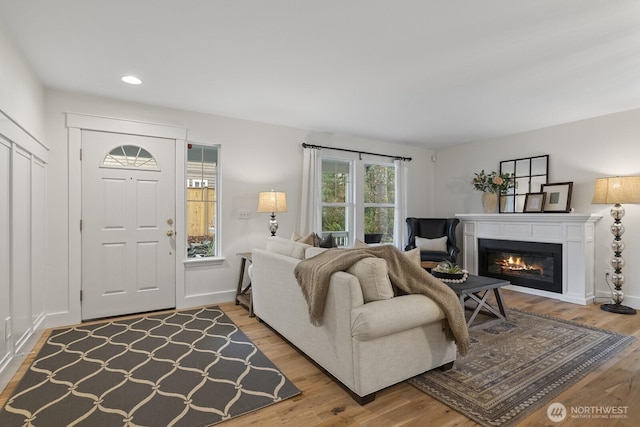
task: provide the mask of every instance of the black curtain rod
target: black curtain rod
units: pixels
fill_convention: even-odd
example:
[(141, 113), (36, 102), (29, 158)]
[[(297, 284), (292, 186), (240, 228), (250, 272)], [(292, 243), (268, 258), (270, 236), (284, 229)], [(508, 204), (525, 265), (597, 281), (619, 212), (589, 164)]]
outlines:
[(303, 148), (322, 149), (329, 149), (334, 150), (354, 153), (371, 155), (385, 157), (392, 158), (395, 160), (410, 161), (413, 159), (410, 157), (394, 156), (390, 155), (361, 151), (348, 149), (332, 147), (308, 144), (303, 142), (302, 145)]

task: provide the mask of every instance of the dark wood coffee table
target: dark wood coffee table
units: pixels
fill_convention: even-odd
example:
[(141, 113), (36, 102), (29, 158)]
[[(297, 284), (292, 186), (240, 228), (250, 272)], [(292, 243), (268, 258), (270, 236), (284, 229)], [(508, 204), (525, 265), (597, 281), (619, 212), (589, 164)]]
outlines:
[[(466, 309), (466, 301), (470, 300), (476, 303), (473, 313), (467, 322), (469, 328), (482, 308), (486, 313), (504, 321), (508, 320), (508, 315), (504, 303), (501, 291), (501, 287), (510, 285), (510, 281), (481, 276), (469, 275), (466, 281), (462, 283), (446, 283), (459, 297), (463, 309)], [(486, 300), (492, 289), (498, 306), (497, 309)]]

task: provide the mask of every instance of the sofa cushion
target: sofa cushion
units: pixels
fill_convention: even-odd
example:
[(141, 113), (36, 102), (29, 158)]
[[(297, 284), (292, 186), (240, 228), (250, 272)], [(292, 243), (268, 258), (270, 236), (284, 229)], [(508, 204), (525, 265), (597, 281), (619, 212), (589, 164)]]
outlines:
[(311, 258), (327, 250), (327, 248), (315, 247), (310, 247), (305, 249), (305, 259)]
[[(418, 247), (411, 250), (403, 252), (409, 259), (410, 261), (414, 262), (419, 265), (421, 264), (420, 252), (420, 248)], [(371, 246), (367, 244), (356, 238), (355, 240), (353, 248), (356, 249), (367, 248)]]
[(415, 242), (416, 246), (423, 250), (430, 251), (443, 252), (447, 252), (447, 236), (432, 239), (415, 236)]
[(292, 257), (302, 260), (305, 256), (305, 252), (306, 248), (312, 247), (311, 245), (282, 238), (276, 236), (272, 236), (267, 239), (266, 250), (272, 252), (273, 252)]
[(421, 265), (421, 262), (420, 249), (421, 248), (417, 247), (413, 249), (408, 251), (404, 252), (405, 256), (407, 256), (411, 262), (413, 262), (418, 265)]
[(361, 286), (363, 297), (365, 303), (392, 298), (394, 294), (388, 274), (386, 260), (374, 257), (368, 257), (360, 260), (347, 270), (347, 272), (357, 277)]
[(381, 337), (390, 335), (445, 319), (445, 315), (441, 308), (431, 299), (423, 295), (413, 294), (396, 297), (390, 300), (376, 301), (352, 309), (352, 318), (351, 325), (353, 338), (362, 341), (366, 341)]

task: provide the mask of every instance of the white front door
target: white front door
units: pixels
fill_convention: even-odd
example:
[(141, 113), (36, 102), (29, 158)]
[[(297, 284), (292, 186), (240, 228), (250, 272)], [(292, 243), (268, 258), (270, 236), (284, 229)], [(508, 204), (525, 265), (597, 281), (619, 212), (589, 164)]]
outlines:
[(175, 307), (176, 280), (175, 275), (175, 141), (168, 139), (82, 130), (82, 320)]

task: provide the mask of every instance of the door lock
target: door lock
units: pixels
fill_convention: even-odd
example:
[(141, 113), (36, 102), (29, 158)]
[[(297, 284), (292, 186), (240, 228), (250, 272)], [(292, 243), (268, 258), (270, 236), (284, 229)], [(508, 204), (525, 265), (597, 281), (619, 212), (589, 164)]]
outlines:
[(173, 219), (169, 218), (167, 221), (168, 226), (169, 225), (172, 225), (173, 223)]

